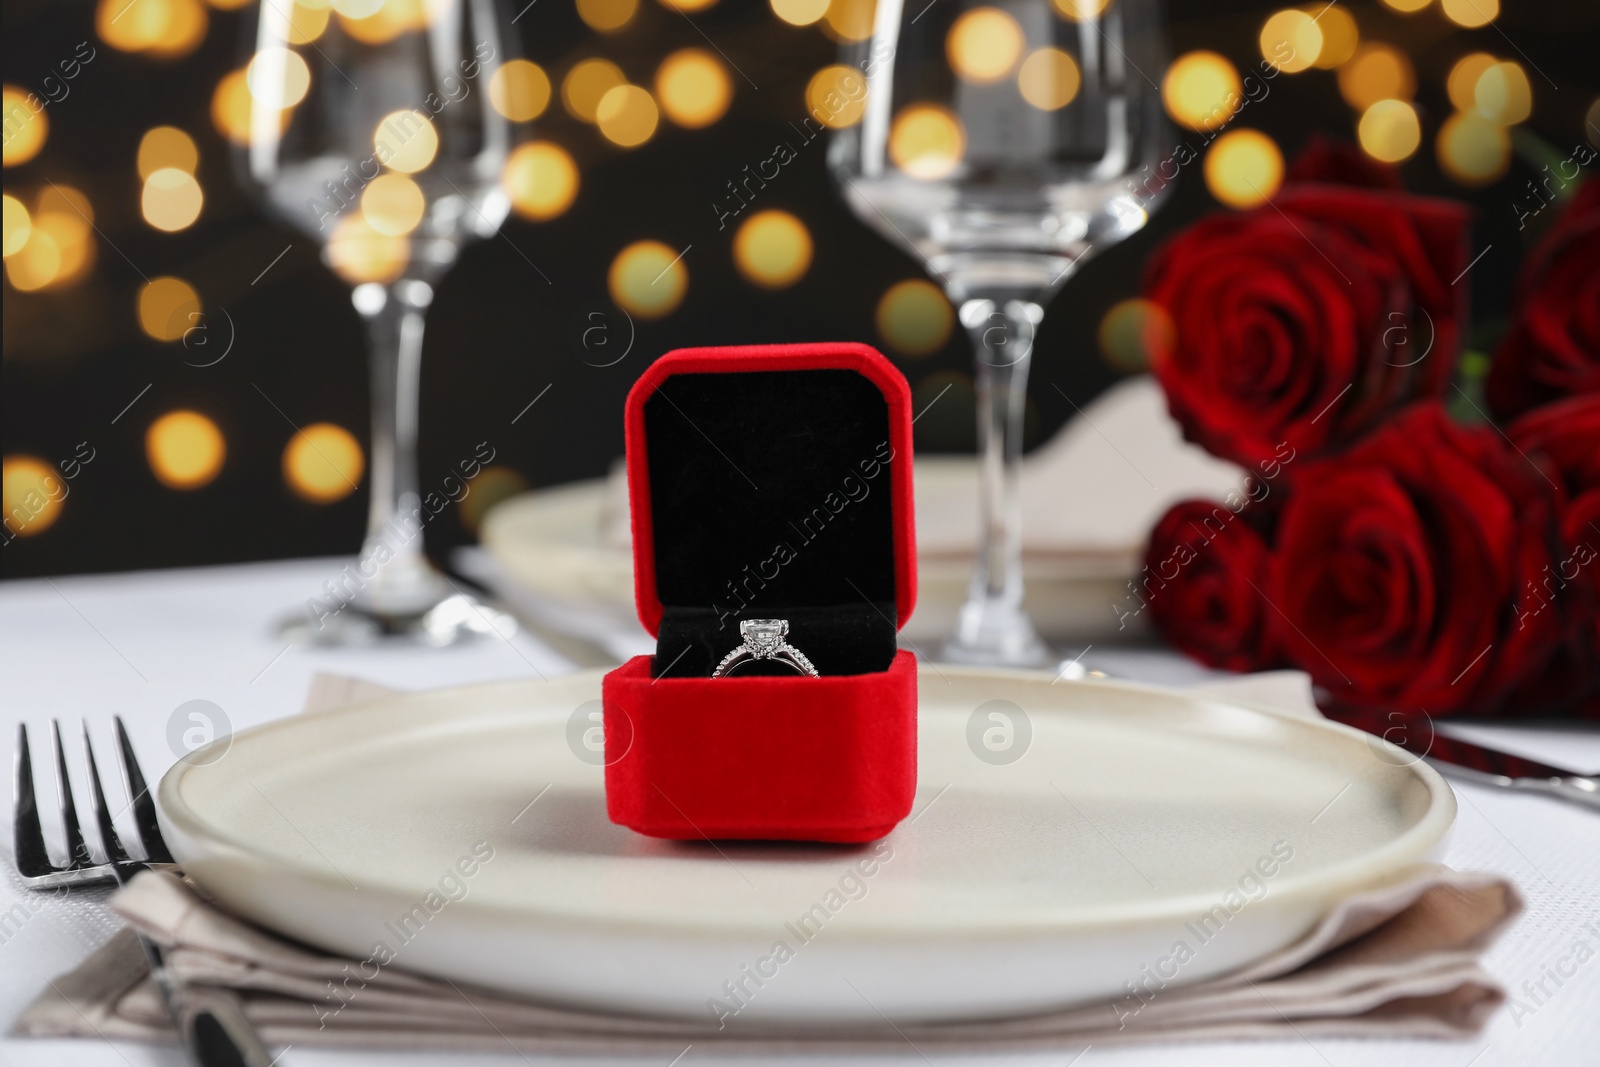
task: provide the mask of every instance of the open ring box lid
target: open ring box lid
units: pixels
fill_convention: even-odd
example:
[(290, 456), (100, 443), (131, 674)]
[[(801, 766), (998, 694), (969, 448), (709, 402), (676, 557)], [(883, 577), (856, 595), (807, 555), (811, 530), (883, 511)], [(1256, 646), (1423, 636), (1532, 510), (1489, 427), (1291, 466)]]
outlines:
[[(612, 820), (652, 836), (863, 841), (882, 836), (909, 811), (915, 784), (915, 662), (896, 648), (896, 634), (915, 606), (915, 575), (910, 394), (901, 373), (868, 345), (836, 343), (677, 350), (658, 359), (635, 384), (626, 404), (626, 437), (638, 616), (658, 642), (655, 656), (636, 657), (606, 677), (604, 692), (607, 799)], [(738, 623), (749, 618), (787, 620), (789, 642), (811, 659), (822, 677), (808, 678), (772, 661), (756, 661), (721, 679), (708, 677), (719, 661), (741, 643)]]

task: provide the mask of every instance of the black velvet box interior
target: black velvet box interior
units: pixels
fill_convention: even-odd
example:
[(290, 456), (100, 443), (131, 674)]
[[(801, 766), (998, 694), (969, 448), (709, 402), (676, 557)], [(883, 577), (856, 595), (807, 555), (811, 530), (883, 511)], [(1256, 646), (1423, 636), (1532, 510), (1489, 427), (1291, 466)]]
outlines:
[[(790, 640), (824, 676), (886, 671), (896, 651), (896, 603), (892, 480), (910, 456), (894, 456), (889, 442), (888, 405), (877, 384), (851, 369), (818, 369), (724, 373), (686, 373), (669, 376), (644, 403), (644, 417), (657, 595), (663, 606), (654, 669), (658, 677), (705, 677), (741, 640), (738, 621), (752, 618), (787, 619)], [(784, 665), (756, 661), (736, 671), (737, 675), (794, 675)]]

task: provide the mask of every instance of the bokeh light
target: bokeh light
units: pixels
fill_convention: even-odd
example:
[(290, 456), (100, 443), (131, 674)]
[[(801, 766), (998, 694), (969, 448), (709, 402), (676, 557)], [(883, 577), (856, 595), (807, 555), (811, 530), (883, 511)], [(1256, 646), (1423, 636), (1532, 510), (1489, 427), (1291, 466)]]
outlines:
[(145, 179), (141, 199), (141, 210), (144, 220), (154, 228), (167, 232), (180, 231), (193, 224), (199, 217), (205, 197), (199, 184), (191, 173), (167, 166), (153, 172)]
[(31, 218), (25, 204), (6, 193), (3, 198), (3, 244), (4, 256), (8, 258), (20, 252), (26, 244), (32, 229)]
[(670, 9), (688, 12), (703, 10), (714, 5), (718, 0), (661, 0), (664, 6)]
[(733, 92), (732, 82), (723, 64), (712, 54), (700, 48), (685, 48), (671, 54), (660, 64), (655, 77), (655, 92), (661, 108), (669, 120), (682, 127), (696, 129), (711, 125), (724, 115), (731, 103)]
[(16, 290), (23, 292), (38, 291), (54, 283), (59, 276), (61, 264), (61, 252), (54, 238), (41, 226), (30, 226), (29, 236), (21, 249), (4, 259), (7, 279)]
[(1098, 17), (1110, 4), (1112, 0), (1053, 0), (1053, 5), (1056, 11), (1061, 17), (1074, 21), (1079, 21)]
[[(305, 0), (273, 0), (262, 8), (261, 16), (267, 32), (275, 34), (289, 45), (304, 45), (319, 39), (327, 29), (332, 13), (331, 6), (325, 2), (318, 3)], [(241, 0), (234, 6), (242, 6), (251, 0)], [(215, 0), (211, 0), (213, 6), (218, 6)]]
[(4, 122), (4, 140), (0, 160), (5, 167), (21, 165), (35, 158), (42, 149), (48, 137), (49, 123), (44, 110), (44, 102), (36, 98), (30, 102), (30, 93), (14, 86), (6, 85), (0, 91), (0, 106), (3, 110)]
[(1030, 54), (1020, 67), (1017, 78), (1019, 91), (1026, 102), (1042, 110), (1057, 110), (1067, 105), (1077, 96), (1082, 80), (1079, 66), (1070, 54), (1055, 48), (1041, 48)]
[(809, 26), (823, 18), (829, 8), (829, 0), (770, 0), (771, 9), (780, 20), (795, 26)]
[(476, 535), (489, 511), (503, 501), (528, 491), (530, 487), (526, 478), (516, 470), (502, 466), (484, 467), (468, 481), (469, 492), (461, 499), (457, 509), (461, 522), (467, 531)]
[(648, 141), (654, 134), (659, 123), (659, 111), (654, 99), (647, 90), (633, 84), (623, 84), (610, 89), (601, 99), (596, 109), (595, 120), (598, 129), (605, 138), (622, 147), (635, 147)]
[(1316, 62), (1323, 46), (1323, 34), (1318, 22), (1307, 12), (1297, 9), (1285, 9), (1274, 13), (1267, 19), (1259, 33), (1259, 44), (1262, 57), (1271, 65), (1286, 73), (1294, 73), (1310, 69)]
[(1337, 78), (1340, 91), (1347, 104), (1356, 110), (1364, 110), (1380, 100), (1391, 99), (1408, 101), (1414, 96), (1416, 83), (1414, 70), (1408, 56), (1392, 46), (1381, 42), (1367, 42), (1358, 46), (1350, 60), (1338, 69)]
[(194, 141), (185, 131), (173, 126), (158, 126), (147, 131), (141, 139), (137, 156), (137, 168), (141, 180), (148, 179), (153, 172), (162, 169), (174, 169), (193, 174), (197, 168), (199, 159), (198, 149)]
[(793, 214), (780, 210), (764, 210), (753, 215), (740, 225), (734, 237), (733, 254), (736, 267), (746, 279), (763, 288), (778, 289), (788, 287), (801, 279), (809, 268), (813, 254), (813, 242), (805, 225)]
[(1266, 134), (1256, 129), (1234, 129), (1219, 136), (1206, 153), (1202, 167), (1207, 188), (1219, 202), (1237, 209), (1253, 208), (1270, 199), (1281, 186), (1285, 169), (1284, 158), (1276, 142)]
[(438, 150), (438, 135), (430, 119), (418, 109), (393, 111), (380, 121), (374, 135), (374, 147), (377, 160), (391, 169), (404, 173), (416, 173), (430, 165)]
[(381, 175), (369, 182), (361, 195), (361, 213), (366, 222), (377, 232), (389, 236), (401, 236), (411, 233), (421, 222), (427, 210), (426, 199), (420, 187), (407, 175), (390, 173)]
[(287, 108), (299, 103), (305, 97), (310, 85), (310, 70), (304, 59), (295, 51), (281, 47), (268, 47), (257, 51), (246, 67), (246, 80), (252, 97), (258, 104), (270, 108)]
[(1016, 66), (1025, 44), (1022, 28), (1013, 16), (997, 7), (980, 7), (968, 10), (956, 18), (947, 35), (945, 45), (947, 58), (954, 72), (960, 77), (975, 84), (992, 84), (1007, 78)]
[(584, 23), (594, 30), (605, 33), (615, 32), (627, 26), (635, 17), (638, 7), (638, 0), (577, 0), (577, 13)]
[(591, 123), (595, 121), (597, 108), (601, 100), (611, 89), (626, 83), (626, 78), (616, 65), (606, 60), (597, 58), (580, 61), (572, 68), (563, 80), (561, 89), (563, 103), (567, 111), (575, 118)]
[(536, 221), (544, 221), (562, 214), (572, 204), (579, 187), (579, 172), (571, 156), (564, 148), (551, 142), (535, 141), (518, 146), (509, 157), (502, 173), (501, 184), (517, 214), (521, 217)]
[(850, 65), (834, 64), (819, 70), (808, 82), (805, 94), (808, 114), (819, 123), (834, 129), (847, 128), (859, 122), (864, 112), (867, 92), (867, 81), (860, 71)]
[(938, 105), (923, 103), (906, 106), (894, 119), (891, 126), (888, 148), (890, 157), (897, 167), (913, 177), (925, 180), (935, 180), (948, 176), (958, 167), (965, 151), (965, 132), (958, 118), (946, 108)]
[(141, 330), (152, 339), (162, 342), (180, 340), (186, 332), (200, 321), (202, 306), (198, 293), (187, 282), (175, 277), (164, 276), (151, 279), (140, 288), (137, 303), (137, 314)]
[[(353, 19), (363, 19), (371, 17), (377, 13), (385, 6), (386, 0), (331, 0), (331, 7), (343, 17)], [(328, 2), (328, 0), (311, 0), (316, 3)]]
[[(241, 68), (224, 75), (213, 92), (210, 111), (213, 125), (227, 140), (237, 145), (249, 144), (253, 135), (252, 124), (255, 105), (250, 92), (245, 69)], [(286, 129), (292, 116), (292, 110), (279, 110), (279, 131)]]
[(865, 40), (872, 36), (875, 13), (876, 0), (831, 0), (823, 19), (823, 27), (828, 36), (839, 42), (855, 42)]
[(546, 110), (552, 93), (551, 83), (543, 68), (525, 59), (512, 59), (496, 69), (489, 82), (489, 95), (492, 106), (503, 116), (515, 122), (525, 122), (536, 118)]
[(1486, 25), (1494, 20), (1500, 13), (1499, 0), (1440, 0), (1441, 10), (1445, 17), (1463, 27), (1474, 28)]
[(384, 234), (374, 229), (361, 214), (352, 212), (340, 220), (330, 236), (326, 252), (329, 265), (341, 277), (352, 284), (371, 282), (387, 283), (396, 279), (403, 273), (409, 259), (410, 243), (407, 237)]
[(1162, 98), (1168, 113), (1175, 122), (1194, 130), (1217, 130), (1231, 119), (1241, 100), (1242, 86), (1237, 70), (1229, 60), (1215, 52), (1200, 50), (1186, 53), (1170, 64), (1162, 83)]
[(1362, 149), (1375, 159), (1388, 163), (1396, 163), (1410, 157), (1420, 144), (1421, 132), (1417, 111), (1407, 102), (1395, 99), (1377, 101), (1363, 112), (1358, 125), (1358, 138)]
[(1507, 126), (1523, 122), (1530, 116), (1532, 109), (1532, 91), (1530, 81), (1521, 66), (1513, 61), (1500, 61), (1487, 68), (1478, 78), (1474, 88), (1476, 110), (1491, 121)]
[(1354, 18), (1338, 3), (1317, 3), (1301, 8), (1315, 19), (1322, 35), (1322, 45), (1313, 65), (1320, 69), (1334, 69), (1351, 58), (1360, 40), (1359, 28)]
[(875, 323), (879, 335), (890, 348), (903, 355), (913, 358), (927, 356), (943, 348), (951, 333), (954, 322), (954, 313), (943, 291), (925, 279), (908, 279), (891, 285), (879, 300), (875, 311)]
[(433, 0), (334, 0), (332, 6), (338, 14), (341, 27), (346, 34), (363, 43), (375, 46), (388, 43), (406, 33), (426, 27), (433, 10), (445, 6)]
[(1469, 111), (1477, 108), (1476, 89), (1480, 76), (1497, 62), (1494, 56), (1485, 52), (1475, 52), (1462, 57), (1454, 63), (1447, 78), (1447, 92), (1451, 102), (1458, 111)]
[(84, 276), (93, 263), (95, 247), (90, 219), (72, 208), (47, 208), (42, 197), (33, 216), (29, 241), (48, 239), (56, 252), (56, 265), (54, 273), (47, 284), (51, 286), (64, 286)]
[(41, 459), (26, 455), (7, 455), (0, 464), (0, 505), (3, 509), (5, 528), (14, 536), (34, 536), (47, 530), (58, 519), (66, 493), (65, 483), (55, 469)]
[(327, 504), (341, 500), (355, 491), (364, 471), (364, 453), (358, 440), (347, 429), (331, 423), (316, 423), (304, 427), (292, 437), (282, 453), (282, 469), (285, 482), (296, 495), (312, 503)]
[(190, 490), (202, 487), (215, 479), (224, 465), (227, 450), (223, 435), (217, 424), (203, 414), (190, 410), (176, 410), (160, 417), (150, 425), (145, 438), (147, 460), (157, 480), (170, 489)]
[(1506, 128), (1474, 112), (1459, 112), (1446, 119), (1438, 132), (1435, 147), (1441, 169), (1454, 180), (1464, 185), (1479, 186), (1490, 184), (1504, 175), (1509, 166), (1511, 154), (1511, 140)]
[(147, 52), (158, 57), (171, 58), (186, 55), (198, 46), (205, 37), (209, 21), (206, 8), (197, 0), (100, 0), (95, 15), (96, 32), (110, 47), (127, 52)]
[(1133, 373), (1152, 368), (1169, 356), (1175, 345), (1176, 329), (1169, 313), (1159, 304), (1140, 298), (1129, 298), (1113, 304), (1104, 315), (1097, 330), (1098, 345), (1103, 358), (1112, 367), (1125, 373)]
[(1419, 12), (1428, 7), (1432, 0), (1383, 0), (1384, 5), (1398, 12), (1409, 14)]
[(688, 272), (679, 253), (667, 245), (655, 240), (641, 240), (628, 245), (613, 260), (607, 274), (608, 290), (613, 302), (630, 314), (643, 319), (657, 319), (669, 314), (681, 304), (688, 288)]

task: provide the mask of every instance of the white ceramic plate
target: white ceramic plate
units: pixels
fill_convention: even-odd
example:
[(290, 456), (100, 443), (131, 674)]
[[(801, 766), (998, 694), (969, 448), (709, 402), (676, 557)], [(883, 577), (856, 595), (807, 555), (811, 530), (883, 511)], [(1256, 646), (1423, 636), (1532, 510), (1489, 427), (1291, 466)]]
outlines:
[[(172, 768), (159, 785), (163, 826), (174, 853), (200, 883), (241, 914), (313, 945), (366, 960), (381, 943), (395, 966), (572, 1005), (704, 1018), (713, 997), (729, 1005), (727, 981), (745, 986), (744, 1016), (816, 1021), (998, 1017), (1120, 996), (1151, 967), (1184, 984), (1229, 971), (1294, 941), (1340, 896), (1390, 878), (1437, 846), (1455, 816), (1452, 793), (1434, 771), (1381, 742), (1334, 724), (1296, 719), (1206, 697), (1118, 683), (1051, 684), (1049, 676), (923, 666), (920, 781), (914, 815), (881, 844), (861, 847), (653, 841), (606, 820), (600, 767), (583, 741), (599, 690), (599, 673), (388, 698), (335, 712), (288, 718), (235, 736), (227, 752), (207, 747)], [(756, 987), (745, 968), (768, 976)], [(1173, 962), (1180, 941), (1191, 957)]]

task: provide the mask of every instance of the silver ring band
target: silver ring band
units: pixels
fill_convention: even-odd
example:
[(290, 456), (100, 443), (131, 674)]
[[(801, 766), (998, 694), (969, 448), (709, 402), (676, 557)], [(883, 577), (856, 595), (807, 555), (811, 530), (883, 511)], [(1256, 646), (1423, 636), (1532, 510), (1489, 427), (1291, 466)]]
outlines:
[(783, 664), (793, 669), (799, 674), (815, 678), (819, 673), (809, 659), (785, 640), (790, 628), (787, 620), (752, 619), (740, 621), (741, 644), (726, 655), (711, 674), (712, 678), (724, 677), (738, 667), (750, 662), (768, 660)]

